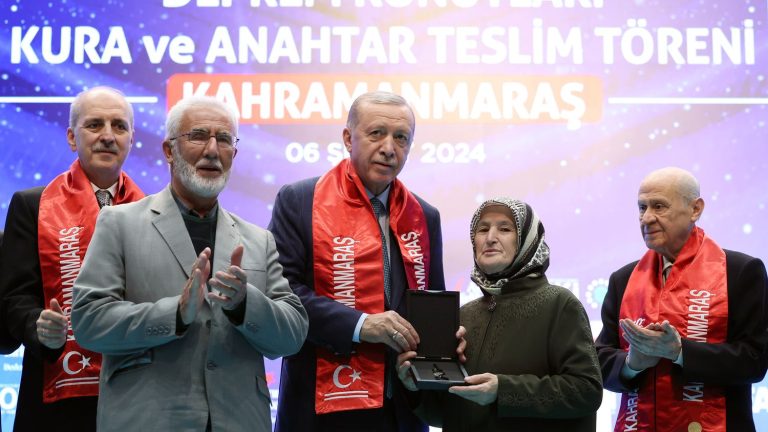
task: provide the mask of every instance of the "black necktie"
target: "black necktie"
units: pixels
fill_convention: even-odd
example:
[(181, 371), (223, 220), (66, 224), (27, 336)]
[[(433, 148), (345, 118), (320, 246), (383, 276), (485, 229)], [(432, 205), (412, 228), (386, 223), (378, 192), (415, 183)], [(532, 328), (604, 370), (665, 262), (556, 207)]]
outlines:
[(107, 190), (101, 189), (95, 192), (98, 204), (100, 209), (105, 206), (110, 206), (111, 204), (111, 195), (109, 191)]
[(665, 286), (667, 280), (672, 268), (672, 266), (671, 265), (664, 268), (663, 267), (662, 276), (662, 286)]

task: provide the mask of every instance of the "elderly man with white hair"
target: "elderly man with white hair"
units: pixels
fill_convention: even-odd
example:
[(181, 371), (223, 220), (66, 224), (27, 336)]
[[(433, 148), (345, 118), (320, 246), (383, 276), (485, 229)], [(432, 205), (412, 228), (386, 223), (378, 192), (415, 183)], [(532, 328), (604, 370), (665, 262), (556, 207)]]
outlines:
[(615, 430), (662, 431), (755, 431), (752, 415), (751, 384), (761, 381), (766, 371), (766, 348), (768, 344), (768, 279), (763, 261), (741, 253), (723, 249), (696, 224), (705, 209), (698, 182), (692, 174), (679, 168), (664, 168), (651, 173), (641, 182), (637, 201), (641, 232), (648, 250), (640, 260), (625, 266), (612, 274), (602, 310), (603, 328), (596, 342), (605, 388), (623, 394)]
[(237, 150), (237, 119), (227, 106), (213, 98), (197, 97), (181, 100), (168, 114), (163, 151), (171, 169), (172, 180), (167, 188), (136, 203), (103, 211), (97, 222), (96, 232), (74, 289), (73, 328), (81, 345), (104, 354), (98, 411), (99, 431), (271, 431), (270, 398), (262, 356), (272, 359), (299, 351), (308, 329), (307, 313), (283, 276), (272, 234), (223, 209), (217, 199), (227, 182)]

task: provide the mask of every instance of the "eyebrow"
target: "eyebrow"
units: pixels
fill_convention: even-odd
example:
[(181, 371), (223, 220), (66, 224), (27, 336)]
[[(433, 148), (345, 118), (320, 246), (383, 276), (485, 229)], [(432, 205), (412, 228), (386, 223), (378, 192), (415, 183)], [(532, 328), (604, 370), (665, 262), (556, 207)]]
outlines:
[(95, 121), (104, 122), (108, 121), (111, 122), (121, 122), (128, 123), (130, 122), (128, 118), (124, 118), (120, 117), (112, 118), (107, 119), (107, 118), (100, 116), (96, 116), (88, 117), (90, 116), (86, 116), (82, 118), (83, 123), (91, 122)]
[(482, 221), (478, 223), (478, 226), (501, 225), (516, 225), (511, 221), (489, 222), (482, 222)]

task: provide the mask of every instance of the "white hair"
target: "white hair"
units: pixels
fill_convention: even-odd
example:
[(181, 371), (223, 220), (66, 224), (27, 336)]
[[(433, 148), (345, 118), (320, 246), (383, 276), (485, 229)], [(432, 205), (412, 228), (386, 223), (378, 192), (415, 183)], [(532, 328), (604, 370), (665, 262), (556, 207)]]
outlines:
[(232, 134), (237, 135), (238, 129), (238, 125), (237, 114), (226, 104), (218, 99), (208, 96), (193, 96), (180, 100), (168, 111), (165, 128), (165, 141), (177, 136), (184, 132), (180, 131), (182, 119), (187, 111), (192, 108), (203, 108), (220, 109), (227, 113), (230, 121), (235, 129)]
[[(367, 103), (400, 106), (407, 107), (411, 114), (412, 119), (414, 119), (411, 124), (411, 129), (415, 134), (415, 116), (411, 107), (405, 99), (401, 96), (390, 92), (382, 91), (374, 91), (363, 94), (356, 98), (350, 108), (347, 119), (346, 127), (351, 130), (357, 126), (359, 119), (359, 108), (361, 104)], [(410, 137), (413, 138), (413, 132)]]
[(126, 103), (131, 129), (133, 129), (134, 121), (134, 114), (132, 106), (127, 100), (122, 92), (111, 87), (105, 86), (97, 86), (78, 93), (73, 101), (70, 105), (69, 116), (69, 127), (74, 130), (81, 114), (82, 104), (86, 96), (93, 92), (104, 91), (113, 93), (120, 97)]

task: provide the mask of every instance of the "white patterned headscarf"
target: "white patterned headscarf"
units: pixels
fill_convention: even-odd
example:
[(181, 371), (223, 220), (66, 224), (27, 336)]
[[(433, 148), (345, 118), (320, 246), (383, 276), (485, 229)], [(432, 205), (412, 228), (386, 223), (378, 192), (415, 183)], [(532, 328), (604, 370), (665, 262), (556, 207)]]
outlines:
[(506, 206), (513, 212), (517, 233), (517, 253), (512, 263), (502, 271), (492, 274), (486, 274), (478, 266), (476, 260), (471, 275), (471, 279), (484, 290), (491, 294), (496, 295), (501, 294), (501, 289), (509, 280), (544, 274), (549, 265), (549, 248), (544, 239), (544, 227), (536, 214), (530, 206), (524, 202), (506, 197), (498, 197), (484, 201), (475, 212), (470, 225), (470, 237), (473, 248), (473, 257), (476, 256), (474, 239), (478, 224), (484, 209), (490, 206)]

